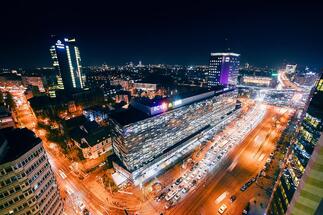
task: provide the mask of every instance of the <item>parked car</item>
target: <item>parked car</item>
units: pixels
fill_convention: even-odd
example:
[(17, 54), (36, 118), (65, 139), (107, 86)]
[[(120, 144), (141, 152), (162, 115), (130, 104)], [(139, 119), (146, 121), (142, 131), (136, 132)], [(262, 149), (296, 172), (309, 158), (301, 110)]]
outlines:
[(241, 191), (245, 191), (247, 188), (246, 184), (245, 186), (244, 184), (240, 189)]
[(227, 207), (225, 204), (222, 204), (220, 208), (218, 210), (219, 213), (222, 214), (226, 211)]
[(177, 179), (175, 183), (177, 185), (179, 185), (183, 180), (183, 178), (181, 177)]
[(231, 203), (233, 203), (236, 199), (237, 197), (234, 195), (233, 194), (230, 198)]
[(83, 211), (83, 215), (90, 215), (90, 214), (89, 210), (85, 208)]

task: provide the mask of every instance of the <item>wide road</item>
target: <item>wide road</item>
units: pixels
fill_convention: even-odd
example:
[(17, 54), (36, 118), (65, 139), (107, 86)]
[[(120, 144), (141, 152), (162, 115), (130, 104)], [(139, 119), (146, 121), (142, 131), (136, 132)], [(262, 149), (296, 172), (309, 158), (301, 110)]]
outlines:
[(300, 87), (296, 85), (296, 84), (289, 80), (286, 74), (286, 71), (285, 70), (281, 70), (280, 72), (279, 70), (278, 77), (279, 75), (278, 79), (282, 88), (285, 89), (291, 89), (302, 92), (304, 90)]
[[(275, 144), (280, 135), (280, 130), (287, 125), (288, 119), (287, 113), (281, 118), (281, 114), (277, 108), (270, 107), (263, 120), (243, 141), (243, 142), (234, 148), (223, 162), (221, 166), (212, 174), (211, 172), (206, 181), (199, 184), (198, 188), (173, 208), (166, 212), (166, 214), (182, 215), (191, 214), (218, 214), (218, 208), (224, 203), (229, 207), (225, 213), (226, 214), (240, 214), (248, 201), (256, 194), (247, 191), (243, 192), (240, 191), (240, 187), (252, 177), (256, 176), (263, 167), (269, 155), (274, 149)], [(237, 200), (232, 204), (228, 202), (231, 195), (237, 195)], [(226, 197), (221, 201), (215, 202), (219, 196), (226, 192)], [(280, 126), (275, 127), (275, 123), (276, 119), (281, 119)], [(236, 165), (230, 166), (232, 163), (236, 163)]]
[[(24, 92), (19, 92), (15, 91), (17, 92), (12, 93), (17, 102), (19, 99), (19, 105), (17, 105), (16, 114), (19, 123), (19, 127), (26, 127), (32, 130), (42, 139), (44, 147), (46, 151), (52, 168), (56, 176), (57, 181), (60, 188), (66, 190), (67, 187), (75, 193), (65, 196), (66, 200), (65, 209), (67, 214), (78, 214), (79, 209), (77, 203), (79, 200), (83, 201), (87, 208), (94, 214), (102, 215), (103, 214), (108, 214), (108, 201), (105, 199), (100, 199), (89, 190), (84, 182), (86, 179), (83, 181), (73, 174), (69, 167), (71, 165), (71, 161), (66, 158), (62, 153), (58, 152), (54, 152), (52, 148), (51, 150), (49, 144), (44, 134), (38, 130), (37, 126), (37, 120), (32, 111), (23, 93)], [(64, 179), (58, 174), (60, 169), (67, 176)]]
[[(37, 125), (37, 120), (33, 112), (22, 91), (12, 92), (13, 96), (19, 103), (15, 113), (18, 120), (18, 127), (26, 127), (32, 130), (42, 139), (43, 145), (47, 153), (49, 161), (54, 172), (63, 197), (65, 200), (65, 213), (69, 215), (82, 214), (78, 205), (81, 200), (92, 215), (124, 214), (124, 209), (127, 208), (131, 211), (136, 211), (141, 208), (145, 208), (145, 211), (156, 211), (146, 202), (141, 202), (140, 200), (141, 196), (124, 196), (107, 194), (107, 191), (101, 189), (94, 192), (88, 186), (88, 182), (96, 179), (90, 174), (82, 180), (71, 171), (70, 167), (72, 163), (67, 157), (56, 148), (52, 148), (50, 143), (46, 137), (46, 131), (38, 128)], [(59, 173), (61, 170), (66, 175), (63, 179)], [(68, 189), (73, 194), (66, 194)], [(125, 204), (115, 204), (120, 202)]]

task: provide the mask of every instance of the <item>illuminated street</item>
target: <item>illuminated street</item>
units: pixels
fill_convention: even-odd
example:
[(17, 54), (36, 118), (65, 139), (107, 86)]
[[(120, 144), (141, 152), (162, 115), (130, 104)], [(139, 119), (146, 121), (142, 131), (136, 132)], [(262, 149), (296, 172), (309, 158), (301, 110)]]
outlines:
[[(68, 204), (65, 204), (66, 210), (65, 214), (81, 214), (80, 210), (78, 207), (78, 202), (80, 201), (84, 202), (89, 209), (94, 214), (107, 214), (108, 211), (105, 205), (107, 201), (99, 198), (91, 192), (90, 192), (86, 186), (86, 178), (84, 181), (80, 180), (77, 176), (73, 175), (71, 169), (68, 167), (71, 165), (71, 161), (65, 158), (63, 154), (50, 148), (50, 145), (46, 139), (45, 135), (37, 131), (35, 126), (37, 123), (36, 119), (31, 111), (29, 106), (22, 92), (20, 91), (14, 91), (13, 94), (16, 100), (20, 102), (17, 111), (17, 116), (20, 126), (29, 128), (33, 130), (42, 138), (44, 145), (48, 155), (49, 160), (56, 175), (57, 180), (62, 192), (67, 200)], [(59, 173), (59, 170), (63, 172), (67, 176), (63, 179)]]
[[(165, 204), (156, 204), (153, 196), (151, 196), (151, 205), (141, 201), (142, 196), (138, 190), (132, 190), (139, 196), (139, 200), (132, 200), (133, 196), (122, 194), (116, 201), (127, 202), (127, 208), (131, 211), (137, 211), (145, 214), (158, 213), (162, 210), (168, 214), (184, 214), (190, 211), (196, 211), (196, 213), (208, 214), (214, 211), (224, 203), (228, 205), (228, 214), (235, 214), (242, 210), (253, 195), (254, 185), (244, 192), (239, 191), (240, 187), (250, 178), (256, 176), (263, 167), (269, 154), (274, 150), (275, 144), (279, 136), (279, 131), (283, 130), (288, 120), (288, 115), (287, 111), (282, 115), (280, 108), (268, 107), (268, 111), (258, 126), (238, 145), (230, 151), (228, 157), (224, 157), (217, 168), (206, 175), (204, 179), (196, 185), (193, 190), (171, 209), (165, 210)], [(63, 192), (64, 197), (68, 203), (65, 210), (67, 214), (77, 214), (79, 210), (79, 201), (83, 202), (90, 211), (94, 214), (108, 214), (109, 212), (122, 214), (122, 203), (119, 205), (114, 205), (115, 200), (108, 198), (109, 194), (103, 189), (101, 194), (95, 193), (86, 186), (88, 180), (93, 180), (86, 178), (81, 180), (73, 173), (69, 167), (71, 163), (64, 155), (55, 149), (51, 149), (44, 133), (38, 133), (43, 140), (49, 159), (53, 169), (57, 174), (57, 180), (60, 187), (64, 189)], [(21, 125), (30, 126), (31, 129), (35, 129), (36, 120), (24, 98), (23, 94), (18, 92), (14, 94), (17, 99), (22, 102), (21, 106), (17, 109), (17, 114), (20, 121)], [(233, 122), (223, 133), (218, 135), (231, 134), (233, 131), (238, 132), (232, 127), (236, 126), (237, 122)], [(216, 204), (214, 202), (222, 193), (226, 193), (226, 198)], [(230, 195), (237, 195), (237, 200), (232, 204), (228, 203)], [(204, 149), (197, 158), (193, 159), (197, 161), (207, 154)], [(139, 203), (138, 207), (129, 208), (129, 201), (133, 201), (134, 205)], [(281, 122), (276, 129), (273, 119), (279, 119)], [(105, 199), (101, 198), (102, 194), (108, 197)], [(170, 174), (176, 170), (176, 168), (169, 173), (164, 175)], [(178, 173), (174, 176), (179, 177)], [(258, 142), (260, 139), (263, 143)], [(178, 169), (182, 169), (178, 165)], [(162, 174), (161, 181), (164, 176)], [(214, 138), (219, 140), (219, 137)]]
[[(264, 119), (257, 127), (257, 128), (248, 135), (239, 146), (238, 146), (230, 153), (228, 157), (218, 170), (211, 175), (207, 180), (185, 199), (168, 212), (166, 214), (192, 214), (193, 210), (195, 214), (214, 214), (223, 203), (229, 206), (227, 214), (236, 214), (241, 213), (247, 202), (254, 196), (253, 185), (245, 192), (240, 192), (240, 187), (252, 177), (255, 177), (263, 167), (270, 153), (274, 150), (276, 142), (280, 134), (281, 129), (286, 126), (288, 118), (288, 113), (281, 114), (278, 108), (270, 107)], [(275, 129), (274, 124), (273, 117), (277, 117), (281, 122), (281, 127)], [(232, 204), (228, 202), (231, 195), (237, 195), (237, 200)], [(215, 200), (226, 191), (226, 198), (216, 203)], [(235, 167), (230, 168), (231, 164), (236, 162)], [(262, 140), (262, 142), (258, 141), (256, 140)]]
[(55, 0), (38, 2), (21, 0), (5, 1), (0, 19), (2, 23), (0, 61), (0, 215), (253, 215), (312, 215), (323, 214), (323, 115), (322, 37), (323, 15), (319, 4), (287, 2), (238, 2), (220, 1), (195, 2), (107, 1), (93, 2)]

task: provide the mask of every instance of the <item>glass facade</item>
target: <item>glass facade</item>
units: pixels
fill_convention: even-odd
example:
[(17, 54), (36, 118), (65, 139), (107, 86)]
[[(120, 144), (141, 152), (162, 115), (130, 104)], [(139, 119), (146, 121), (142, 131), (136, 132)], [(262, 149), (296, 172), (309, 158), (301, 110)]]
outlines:
[(239, 54), (231, 53), (211, 53), (209, 68), (208, 79), (208, 87), (211, 87), (221, 85), (233, 85), (233, 86), (237, 85), (237, 80), (239, 71), (240, 59)]
[(142, 171), (151, 165), (178, 151), (192, 139), (207, 130), (218, 125), (222, 122), (226, 120), (236, 107), (237, 90), (234, 89), (213, 97), (178, 108), (128, 125), (121, 126), (114, 122), (114, 131), (113, 146), (116, 154), (128, 170), (133, 173), (134, 178), (142, 174)]
[[(20, 149), (14, 148), (9, 150), (10, 145), (19, 146), (12, 139), (12, 137), (8, 139), (5, 138), (10, 135), (4, 135), (4, 139), (1, 139), (0, 143), (1, 147), (8, 149), (3, 155), (0, 151), (0, 214), (4, 215), (19, 214), (27, 215), (28, 214), (37, 214), (58, 215), (63, 214), (63, 201), (60, 195), (54, 174), (51, 168), (48, 158), (41, 141), (34, 136), (31, 140), (33, 143), (28, 142), (31, 131), (21, 130), (16, 129), (9, 134), (12, 136), (25, 137), (23, 138), (16, 138), (23, 142), (20, 145), (27, 144), (32, 146), (20, 146)], [(9, 133), (7, 129), (7, 131), (1, 130), (0, 133)], [(27, 135), (21, 135), (25, 133)], [(5, 157), (5, 160), (1, 160)]]
[(74, 89), (80, 89), (84, 87), (82, 74), (82, 70), (80, 54), (78, 47), (77, 48), (75, 39), (68, 39), (66, 38), (62, 39), (55, 37), (53, 39), (53, 44), (50, 49), (51, 56), (53, 65), (56, 70), (58, 75), (57, 79), (58, 89), (64, 89), (68, 92)]
[[(304, 178), (311, 174), (306, 174), (306, 171), (310, 172), (311, 167), (310, 163), (314, 161), (317, 156), (313, 156), (315, 149), (319, 147), (318, 143), (323, 131), (323, 110), (322, 103), (323, 99), (322, 94), (318, 85), (313, 97), (309, 104), (308, 108), (300, 125), (299, 125), (297, 134), (294, 142), (291, 146), (291, 154), (290, 154), (283, 170), (283, 173), (278, 181), (278, 185), (268, 208), (268, 214), (290, 214), (289, 210), (291, 210), (291, 203), (298, 200), (295, 200), (301, 191), (304, 184)], [(315, 196), (309, 189), (305, 198), (301, 199), (304, 201)], [(309, 205), (300, 207), (307, 212), (304, 214), (314, 214), (313, 209), (308, 211)], [(320, 185), (316, 190), (323, 189), (323, 181), (315, 184)], [(319, 165), (318, 166), (323, 167), (323, 162)], [(318, 202), (322, 199), (321, 198), (320, 196)], [(308, 201), (313, 204), (312, 200)], [(313, 188), (313, 184), (309, 187)], [(321, 196), (323, 196), (322, 192)]]

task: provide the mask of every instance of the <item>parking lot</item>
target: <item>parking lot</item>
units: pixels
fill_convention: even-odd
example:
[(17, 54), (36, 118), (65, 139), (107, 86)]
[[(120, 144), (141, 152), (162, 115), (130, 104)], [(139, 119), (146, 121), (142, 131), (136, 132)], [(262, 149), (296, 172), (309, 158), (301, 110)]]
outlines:
[(225, 158), (229, 151), (237, 145), (247, 136), (249, 132), (253, 130), (263, 118), (267, 110), (262, 105), (257, 105), (250, 111), (235, 123), (235, 125), (219, 135), (210, 134), (204, 135), (206, 136), (199, 141), (210, 141), (211, 143), (210, 147), (203, 158), (196, 162), (189, 168), (182, 172), (182, 175), (163, 189), (154, 199), (158, 202), (165, 202), (165, 210), (175, 205), (182, 200), (200, 184), (207, 176), (210, 172), (214, 172), (221, 165), (221, 161)]

